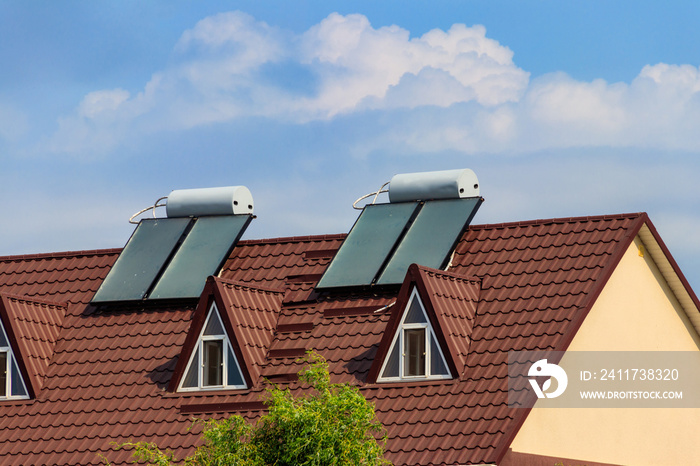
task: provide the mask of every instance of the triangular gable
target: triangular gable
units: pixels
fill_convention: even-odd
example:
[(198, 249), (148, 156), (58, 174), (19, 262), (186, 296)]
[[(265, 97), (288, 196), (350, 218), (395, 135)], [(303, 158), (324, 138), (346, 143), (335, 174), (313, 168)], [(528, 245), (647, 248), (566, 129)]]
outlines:
[[(2, 318), (2, 325), (14, 358), (16, 362), (18, 372), (11, 366), (10, 378), (21, 376), (27, 397), (36, 396), (43, 386), (43, 380), (57, 340), (66, 311), (65, 305), (38, 300), (31, 298), (4, 294), (0, 294), (0, 314)], [(12, 384), (20, 382), (12, 380)]]
[(427, 317), (438, 347), (448, 367), (452, 378), (460, 378), (464, 372), (480, 289), (480, 281), (420, 266), (414, 264), (409, 269), (386, 327), (371, 369), (368, 375), (368, 382), (376, 382), (386, 378), (383, 369), (396, 346), (398, 332), (408, 313), (417, 311), (411, 308), (417, 297)]
[(209, 307), (203, 326), (199, 333), (195, 347), (189, 359), (182, 379), (178, 387), (179, 391), (207, 390), (220, 389), (243, 389), (248, 387), (242, 373), (239, 358), (235, 355), (231, 340), (223, 324), (220, 312), (216, 303), (212, 302)]
[(170, 391), (176, 391), (187, 374), (186, 370), (200, 344), (204, 329), (213, 308), (217, 311), (235, 359), (245, 381), (245, 386), (249, 388), (257, 384), (265, 358), (273, 336), (284, 293), (279, 290), (270, 290), (253, 287), (247, 284), (209, 277), (193, 319), (170, 385)]

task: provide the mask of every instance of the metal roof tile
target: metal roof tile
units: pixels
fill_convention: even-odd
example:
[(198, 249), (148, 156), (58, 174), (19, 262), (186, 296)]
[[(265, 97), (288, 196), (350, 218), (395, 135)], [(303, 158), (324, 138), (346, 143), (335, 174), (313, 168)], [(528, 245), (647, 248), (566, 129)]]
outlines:
[[(516, 414), (507, 405), (507, 349), (555, 348), (598, 284), (600, 277), (641, 215), (600, 218), (559, 219), (470, 227), (458, 244), (449, 273), (430, 279), (445, 335), (456, 340), (470, 338), (471, 344), (456, 343), (458, 353), (466, 355), (465, 379), (434, 384), (363, 384), (389, 317), (389, 312), (373, 313), (397, 299), (394, 291), (348, 292), (326, 295), (305, 303), (294, 302), (308, 299), (316, 282), (309, 277), (322, 273), (345, 235), (240, 241), (220, 274), (223, 280), (240, 282), (225, 290), (240, 341), (264, 375), (296, 372), (294, 359), (267, 360), (264, 349), (317, 348), (328, 358), (334, 380), (355, 383), (375, 405), (380, 418), (391, 426), (387, 457), (396, 464), (471, 463), (495, 462), (502, 441)], [(170, 378), (194, 313), (192, 306), (100, 311), (84, 307), (120, 252), (112, 250), (5, 258), (0, 258), (0, 290), (18, 294), (44, 296), (77, 304), (68, 307), (42, 391), (38, 400), (20, 407), (0, 406), (0, 438), (24, 431), (37, 440), (0, 443), (0, 454), (18, 457), (24, 464), (40, 464), (47, 459), (87, 464), (99, 462), (97, 452), (108, 452), (109, 460), (126, 461), (128, 456), (111, 452), (109, 442), (134, 436), (153, 440), (184, 455), (196, 442), (196, 432), (188, 433), (189, 417), (178, 412), (181, 403), (258, 401), (259, 391), (165, 397), (162, 388)], [(482, 279), (475, 314), (465, 314), (465, 299), (472, 299), (469, 288), (445, 278), (451, 274)], [(54, 330), (43, 326), (28, 343), (37, 359), (46, 353), (39, 348)], [(295, 333), (276, 331), (278, 326), (312, 323), (314, 327)], [(273, 299), (252, 287), (287, 289), (284, 303), (280, 294)], [(247, 282), (252, 289), (231, 291)], [(370, 309), (363, 314), (351, 310)]]

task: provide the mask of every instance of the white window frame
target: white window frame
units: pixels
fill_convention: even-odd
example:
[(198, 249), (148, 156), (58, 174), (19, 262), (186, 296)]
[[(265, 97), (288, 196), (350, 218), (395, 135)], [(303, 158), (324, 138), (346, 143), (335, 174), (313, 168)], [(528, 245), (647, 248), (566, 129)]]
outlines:
[[(6, 376), (5, 385), (5, 396), (0, 396), (0, 400), (8, 400), (29, 399), (28, 391), (24, 380), (19, 370), (19, 366), (16, 361), (13, 350), (9, 344), (9, 340), (5, 331), (4, 326), (0, 324), (0, 329), (5, 340), (8, 344), (7, 346), (0, 346), (0, 353), (6, 353), (6, 363), (5, 372)], [(20, 382), (25, 395), (12, 395), (12, 367), (13, 361), (17, 366), (18, 371), (20, 374)]]
[[(228, 336), (224, 333), (215, 335), (203, 335), (213, 315), (218, 319), (222, 329), (225, 329), (216, 304), (212, 303), (200, 332), (197, 342), (191, 354), (180, 381), (178, 392), (207, 391), (237, 389), (244, 389), (248, 388), (239, 363)], [(204, 385), (204, 343), (208, 341), (222, 341), (222, 384), (218, 385)], [(197, 363), (197, 387), (183, 387), (185, 381), (196, 356), (198, 357)], [(227, 385), (229, 370), (235, 370), (239, 372), (243, 385)], [(228, 356), (228, 350), (233, 354), (236, 365), (236, 367), (229, 367)]]
[[(414, 381), (427, 380), (438, 380), (453, 379), (451, 372), (435, 334), (424, 306), (419, 296), (417, 289), (414, 287), (403, 313), (402, 317), (379, 372), (378, 382)], [(411, 329), (425, 329), (425, 375), (415, 376), (406, 376), (404, 373), (406, 352), (404, 338), (404, 330)], [(432, 374), (431, 368), (432, 360), (432, 350), (431, 339), (435, 339), (439, 355), (449, 374)], [(386, 369), (395, 346), (399, 345), (398, 371), (399, 375), (394, 377), (382, 377)], [(405, 320), (414, 301), (416, 299), (425, 318), (425, 323), (405, 323)]]

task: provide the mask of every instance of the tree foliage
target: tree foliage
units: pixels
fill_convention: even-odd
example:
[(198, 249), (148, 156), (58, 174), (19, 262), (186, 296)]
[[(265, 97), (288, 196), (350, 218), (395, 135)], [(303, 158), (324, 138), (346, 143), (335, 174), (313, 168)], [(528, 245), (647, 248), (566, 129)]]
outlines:
[[(383, 457), (385, 438), (384, 429), (376, 418), (373, 405), (364, 398), (356, 387), (346, 384), (331, 384), (327, 362), (317, 353), (310, 352), (305, 359), (307, 365), (299, 373), (299, 380), (309, 386), (296, 396), (289, 388), (269, 387), (264, 401), (269, 411), (259, 419), (255, 425), (248, 424), (242, 417), (237, 415), (221, 420), (198, 421), (203, 424), (204, 444), (182, 462), (187, 465), (221, 466), (225, 465), (256, 466), (274, 465), (278, 466), (375, 465), (390, 464)], [(178, 463), (171, 452), (163, 452), (154, 444), (141, 442), (124, 444), (119, 447), (134, 448), (134, 459), (159, 466), (167, 466)]]

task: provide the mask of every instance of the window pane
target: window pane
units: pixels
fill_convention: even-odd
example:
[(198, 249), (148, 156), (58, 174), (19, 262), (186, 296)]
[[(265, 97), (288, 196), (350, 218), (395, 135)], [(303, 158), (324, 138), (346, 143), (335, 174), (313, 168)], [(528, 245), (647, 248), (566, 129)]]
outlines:
[(435, 339), (434, 336), (431, 340), (431, 375), (449, 375), (449, 371), (440, 353), (440, 350)]
[(399, 377), (399, 341), (396, 341), (395, 345), (394, 345), (390, 354), (383, 373), (382, 373), (381, 377)]
[(210, 314), (209, 320), (203, 334), (206, 335), (226, 335), (217, 312), (213, 310)]
[(426, 323), (425, 313), (423, 311), (417, 297), (412, 300), (405, 319), (403, 323)]
[(196, 351), (193, 359), (183, 382), (183, 388), (194, 388), (198, 387), (198, 383), (199, 353), (199, 347)]
[(222, 374), (223, 352), (223, 340), (217, 340), (213, 341), (204, 341), (204, 368), (203, 386), (218, 386), (222, 385)]
[(235, 357), (230, 347), (229, 347), (227, 352), (228, 354), (228, 359), (227, 363), (228, 370), (227, 379), (227, 385), (232, 386), (241, 386), (245, 384), (240, 371)]
[(7, 362), (8, 352), (0, 352), (0, 396), (4, 397), (7, 396)]
[(5, 337), (4, 330), (0, 328), (0, 346), (4, 347), (8, 347), (9, 345), (6, 338)]
[(19, 371), (18, 367), (15, 360), (11, 358), (11, 394), (14, 396), (26, 396), (27, 394), (25, 389), (23, 385), (22, 378)]
[(404, 329), (404, 376), (410, 377), (413, 376), (425, 376), (425, 329)]

